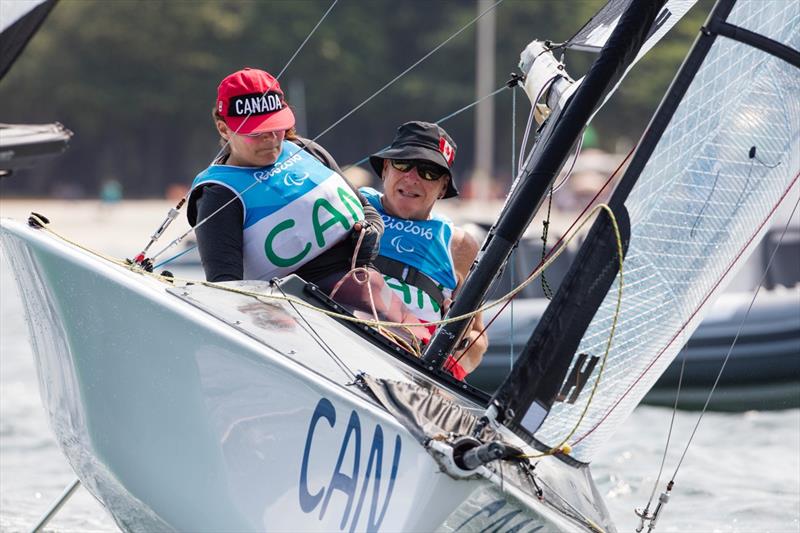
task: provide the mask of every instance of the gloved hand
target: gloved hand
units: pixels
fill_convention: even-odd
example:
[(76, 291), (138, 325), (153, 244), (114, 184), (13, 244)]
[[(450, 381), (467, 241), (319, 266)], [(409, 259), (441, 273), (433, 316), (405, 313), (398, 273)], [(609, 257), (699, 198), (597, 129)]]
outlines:
[(373, 262), (379, 254), (381, 233), (368, 221), (360, 221), (354, 224), (350, 235), (352, 244), (354, 249), (357, 244), (361, 234), (363, 233), (363, 238), (356, 259), (356, 266), (365, 266)]

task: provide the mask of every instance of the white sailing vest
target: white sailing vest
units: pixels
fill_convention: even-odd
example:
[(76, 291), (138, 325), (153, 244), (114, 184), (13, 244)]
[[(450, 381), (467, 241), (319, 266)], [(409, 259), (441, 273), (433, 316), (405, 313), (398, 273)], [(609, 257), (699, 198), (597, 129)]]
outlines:
[[(381, 216), (384, 224), (384, 233), (381, 240), (380, 255), (416, 268), (437, 284), (444, 298), (450, 298), (457, 284), (457, 277), (450, 247), (453, 234), (453, 225), (449, 218), (442, 215), (432, 214), (429, 220), (412, 220), (397, 218), (385, 212), (381, 202), (382, 194), (372, 188), (362, 187), (360, 191)], [(442, 316), (440, 305), (421, 288), (394, 277), (384, 275), (385, 282), (401, 299), (408, 308), (421, 320), (428, 322), (440, 320)]]
[(244, 278), (266, 280), (290, 274), (347, 237), (354, 223), (364, 220), (363, 208), (355, 193), (342, 176), (333, 171), (294, 143), (283, 141), (281, 154), (273, 165), (258, 168), (223, 165), (212, 165), (196, 177), (191, 189), (211, 183), (225, 186), (237, 195), (244, 207), (243, 232), (243, 256)]

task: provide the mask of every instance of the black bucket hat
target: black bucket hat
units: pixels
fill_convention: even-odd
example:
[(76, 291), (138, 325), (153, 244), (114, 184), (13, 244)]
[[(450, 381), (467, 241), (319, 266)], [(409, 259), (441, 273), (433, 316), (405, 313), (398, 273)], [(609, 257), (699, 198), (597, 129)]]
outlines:
[(370, 156), (370, 163), (378, 177), (382, 177), (383, 159), (410, 159), (427, 161), (443, 168), (449, 173), (450, 178), (443, 198), (450, 198), (458, 195), (452, 175), (452, 166), (455, 160), (456, 144), (444, 129), (432, 123), (417, 121), (411, 121), (400, 126), (390, 147)]

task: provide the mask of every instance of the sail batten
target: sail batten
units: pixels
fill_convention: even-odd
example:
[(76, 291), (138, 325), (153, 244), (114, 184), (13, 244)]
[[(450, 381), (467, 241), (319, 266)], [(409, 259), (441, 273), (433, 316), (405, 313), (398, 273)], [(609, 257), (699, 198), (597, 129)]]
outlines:
[[(714, 41), (686, 89), (676, 79), (677, 91), (686, 90), (653, 150), (627, 195), (626, 176), (614, 196), (621, 195), (631, 221), (631, 237), (624, 267), (625, 290), (615, 339), (596, 394), (576, 433), (578, 440), (573, 447), (575, 458), (587, 462), (636, 405), (676, 355), (702, 318), (704, 306), (721, 290), (763, 235), (775, 211), (788, 194), (799, 195), (797, 180), (800, 167), (800, 76), (791, 64), (760, 49), (721, 36)], [(767, 16), (762, 1), (742, 0), (734, 6), (728, 19), (751, 31), (768, 36), (793, 49), (800, 47), (800, 7), (793, 2), (772, 3)], [(577, 424), (592, 388), (587, 385), (573, 404), (556, 402), (534, 436), (545, 445), (554, 445)], [(575, 354), (602, 355), (615, 313), (617, 278), (584, 335)], [(596, 369), (587, 381), (593, 384), (598, 375)]]

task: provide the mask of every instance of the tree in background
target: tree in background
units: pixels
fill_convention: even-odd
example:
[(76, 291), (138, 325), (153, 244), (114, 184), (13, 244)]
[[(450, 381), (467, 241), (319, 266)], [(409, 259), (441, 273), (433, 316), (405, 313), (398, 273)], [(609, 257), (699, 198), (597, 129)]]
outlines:
[[(210, 162), (218, 147), (210, 116), (219, 79), (244, 66), (263, 68), (277, 75), (331, 3), (327, 0), (285, 1), (116, 1), (63, 0), (55, 9), (0, 87), (0, 119), (4, 122), (62, 122), (76, 133), (67, 154), (44, 166), (0, 183), (4, 194), (48, 195), (57, 184), (78, 186), (88, 196), (96, 195), (102, 183), (113, 176), (123, 184), (127, 197), (161, 196), (171, 183), (189, 184), (196, 173)], [(476, 16), (474, 0), (342, 0), (281, 77), (290, 102), (307, 121), (306, 136), (315, 137)], [(319, 140), (345, 165), (388, 145), (398, 124), (413, 119), (435, 121), (474, 100), (474, 25)], [(655, 108), (706, 14), (710, 0), (693, 10), (665, 42), (650, 53), (595, 122), (600, 147), (612, 150), (620, 137), (637, 138)], [(497, 8), (497, 87), (501, 87), (516, 66), (520, 52), (532, 38), (568, 39), (602, 4), (601, 0), (574, 2), (507, 0)], [(510, 90), (498, 95), (496, 118), (496, 174), (507, 179), (510, 174), (511, 104)], [(444, 124), (460, 145), (456, 171), (461, 176), (470, 175), (474, 114), (467, 112)], [(579, 75), (590, 64), (590, 56), (567, 52), (569, 71)], [(521, 92), (517, 96), (520, 132), (529, 106)], [(303, 94), (291, 91), (302, 86)]]

